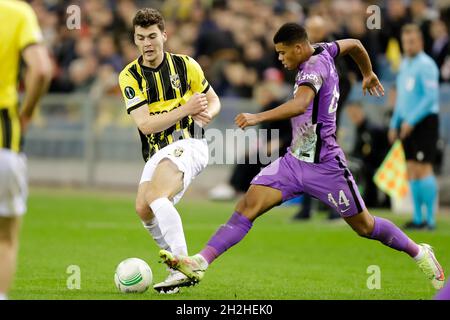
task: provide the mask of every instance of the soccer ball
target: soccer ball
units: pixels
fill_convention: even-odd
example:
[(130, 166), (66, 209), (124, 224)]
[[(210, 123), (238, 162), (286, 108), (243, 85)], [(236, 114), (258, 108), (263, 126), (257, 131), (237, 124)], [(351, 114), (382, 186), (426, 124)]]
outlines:
[(148, 264), (144, 261), (138, 258), (128, 258), (120, 263), (117, 267), (114, 278), (116, 286), (118, 290), (124, 293), (140, 293), (145, 292), (152, 283), (153, 278), (152, 271)]

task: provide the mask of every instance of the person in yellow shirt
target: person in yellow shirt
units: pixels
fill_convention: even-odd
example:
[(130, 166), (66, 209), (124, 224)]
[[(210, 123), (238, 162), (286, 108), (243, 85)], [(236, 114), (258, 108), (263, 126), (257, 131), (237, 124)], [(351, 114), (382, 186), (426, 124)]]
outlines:
[[(0, 221), (0, 300), (5, 300), (15, 274), (19, 231), (22, 216), (26, 213), (27, 190), (26, 160), (22, 150), (23, 135), (30, 121), (34, 109), (40, 98), (46, 91), (51, 78), (51, 62), (47, 50), (42, 43), (42, 35), (35, 14), (30, 6), (25, 2), (14, 0), (1, 0), (0, 5), (0, 68), (2, 75), (0, 82)], [(22, 57), (26, 65), (25, 83), (26, 91), (20, 109), (17, 88), (17, 81), (19, 69), (19, 62)]]
[[(142, 155), (146, 163), (141, 178), (136, 199), (136, 210), (145, 227), (160, 247), (179, 254), (187, 254), (187, 247), (180, 216), (174, 205), (178, 203), (191, 182), (207, 166), (209, 154), (203, 128), (217, 115), (220, 109), (220, 100), (206, 79), (200, 65), (193, 59), (185, 55), (174, 54), (164, 51), (164, 44), (167, 39), (163, 16), (156, 9), (146, 8), (138, 11), (133, 19), (134, 41), (142, 55), (126, 66), (119, 75), (119, 82), (127, 111), (136, 123), (142, 144)], [(154, 289), (160, 292), (171, 293), (178, 292), (179, 287), (192, 285), (191, 281), (181, 273), (172, 271), (164, 282), (155, 284)]]

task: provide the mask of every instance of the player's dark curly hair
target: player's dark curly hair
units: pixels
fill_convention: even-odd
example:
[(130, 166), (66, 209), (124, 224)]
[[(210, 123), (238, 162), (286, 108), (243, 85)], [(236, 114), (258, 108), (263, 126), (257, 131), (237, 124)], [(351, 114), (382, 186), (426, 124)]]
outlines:
[(274, 44), (282, 43), (288, 45), (299, 42), (303, 42), (308, 40), (308, 37), (306, 31), (303, 27), (296, 23), (286, 23), (281, 26), (274, 36), (273, 40)]
[(133, 30), (136, 26), (140, 26), (144, 28), (150, 27), (152, 25), (157, 25), (161, 32), (165, 30), (165, 22), (163, 17), (159, 11), (155, 9), (151, 8), (145, 8), (138, 11), (133, 19)]

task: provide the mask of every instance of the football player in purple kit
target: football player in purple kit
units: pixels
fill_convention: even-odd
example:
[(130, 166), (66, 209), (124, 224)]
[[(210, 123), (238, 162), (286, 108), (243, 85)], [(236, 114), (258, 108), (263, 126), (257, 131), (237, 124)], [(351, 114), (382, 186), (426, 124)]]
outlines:
[(430, 246), (426, 244), (417, 244), (389, 220), (371, 215), (366, 208), (353, 177), (346, 164), (345, 155), (336, 141), (336, 112), (339, 95), (339, 82), (334, 62), (335, 58), (348, 54), (358, 66), (363, 76), (362, 87), (363, 93), (377, 96), (384, 95), (384, 89), (373, 71), (367, 52), (359, 40), (346, 39), (328, 43), (311, 44), (303, 27), (294, 23), (286, 23), (278, 30), (273, 39), (278, 57), (286, 69), (298, 71), (292, 99), (274, 109), (256, 114), (244, 113), (238, 115), (234, 121), (242, 129), (267, 121), (276, 121), (290, 118), (293, 129), (293, 139), (287, 154), (263, 169), (253, 180), (249, 189), (226, 224), (221, 226), (200, 253), (193, 256), (176, 256), (165, 250), (160, 250), (160, 256), (169, 266), (182, 272), (194, 282), (201, 280), (208, 265), (229, 248), (241, 241), (251, 228), (255, 219), (275, 206), (285, 201), (306, 193), (335, 208), (358, 235), (370, 239), (377, 240), (389, 247), (404, 252), (413, 258), (436, 289), (442, 288), (444, 281), (444, 272), (436, 259)]

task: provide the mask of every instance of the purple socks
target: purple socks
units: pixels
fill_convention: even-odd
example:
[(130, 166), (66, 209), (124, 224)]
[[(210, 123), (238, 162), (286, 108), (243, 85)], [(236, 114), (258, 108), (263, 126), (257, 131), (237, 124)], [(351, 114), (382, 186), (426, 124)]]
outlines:
[[(234, 213), (227, 223), (221, 226), (211, 238), (204, 249), (199, 253), (204, 257), (208, 264), (212, 263), (215, 259), (228, 249), (242, 240), (253, 225), (249, 219), (235, 211)], [(372, 239), (378, 240), (387, 246), (397, 250), (402, 251), (413, 257), (418, 255), (420, 247), (412, 241), (408, 236), (390, 221), (379, 217), (374, 217), (374, 228), (370, 237)]]
[(248, 232), (253, 225), (251, 221), (246, 217), (242, 215), (235, 211), (226, 224), (222, 225), (211, 238), (204, 249), (199, 253), (204, 257), (208, 264), (212, 263), (215, 259), (228, 249), (234, 245), (241, 241)]
[(402, 251), (413, 257), (417, 256), (419, 252), (419, 246), (412, 241), (409, 237), (394, 224), (388, 220), (378, 217), (374, 217), (374, 228), (370, 237), (372, 239), (378, 240), (387, 246), (397, 250)]

